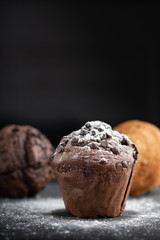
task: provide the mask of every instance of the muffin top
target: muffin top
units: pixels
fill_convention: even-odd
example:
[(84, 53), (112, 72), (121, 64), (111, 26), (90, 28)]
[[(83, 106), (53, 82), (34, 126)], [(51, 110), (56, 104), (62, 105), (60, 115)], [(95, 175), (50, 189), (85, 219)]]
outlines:
[(67, 136), (64, 136), (60, 142), (54, 154), (53, 154), (55, 165), (60, 163), (64, 161), (76, 162), (76, 160), (83, 161), (88, 161), (95, 162), (99, 161), (102, 164), (109, 160), (120, 161), (124, 160), (123, 163), (124, 166), (129, 161), (133, 162), (137, 160), (138, 156), (138, 151), (136, 147), (127, 136), (116, 131), (113, 131), (110, 125), (100, 121), (89, 121), (83, 126), (78, 130), (73, 132)]
[(21, 170), (30, 168), (32, 169), (43, 168), (44, 166), (51, 165), (51, 161), (49, 157), (54, 150), (54, 149), (50, 141), (37, 129), (28, 125), (24, 126), (16, 125), (8, 125), (0, 130), (0, 174), (5, 174), (13, 172), (17, 170)]

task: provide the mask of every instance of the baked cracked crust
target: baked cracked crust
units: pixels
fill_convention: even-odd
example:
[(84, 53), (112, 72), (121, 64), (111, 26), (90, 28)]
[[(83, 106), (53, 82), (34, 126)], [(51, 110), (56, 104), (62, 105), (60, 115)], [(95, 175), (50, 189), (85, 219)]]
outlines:
[(0, 190), (0, 194), (11, 197), (22, 197), (33, 196), (42, 190), (50, 180), (54, 177), (54, 173), (50, 156), (54, 149), (50, 141), (38, 130), (30, 126), (9, 125), (0, 130)]

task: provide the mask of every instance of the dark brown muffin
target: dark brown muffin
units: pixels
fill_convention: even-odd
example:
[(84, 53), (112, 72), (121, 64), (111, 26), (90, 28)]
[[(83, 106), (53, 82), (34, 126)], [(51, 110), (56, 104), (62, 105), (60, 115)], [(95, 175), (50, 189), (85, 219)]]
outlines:
[(38, 130), (30, 126), (9, 125), (0, 130), (0, 194), (11, 197), (23, 197), (32, 196), (36, 194), (41, 191), (54, 176), (54, 172), (52, 166), (52, 160), (49, 158), (54, 149), (52, 145), (48, 139)]
[(128, 137), (115, 131), (113, 131), (109, 125), (103, 122), (97, 121), (91, 121), (93, 122), (88, 122), (79, 130), (75, 131), (67, 136), (63, 137), (52, 157), (54, 160), (54, 168), (56, 173), (63, 197), (66, 208), (66, 210), (79, 217), (94, 217), (98, 216), (109, 217), (113, 217), (121, 215), (125, 207), (126, 201), (127, 200), (131, 184), (133, 173), (137, 162), (138, 152), (134, 144), (130, 141)]

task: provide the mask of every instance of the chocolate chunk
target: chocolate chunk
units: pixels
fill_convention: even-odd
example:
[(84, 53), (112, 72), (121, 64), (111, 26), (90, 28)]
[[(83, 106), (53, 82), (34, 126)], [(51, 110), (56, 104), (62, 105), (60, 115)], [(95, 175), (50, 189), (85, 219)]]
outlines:
[(16, 132), (20, 130), (19, 129), (16, 125), (12, 130), (12, 132)]
[(48, 143), (44, 143), (40, 140), (42, 139), (37, 138), (34, 140), (34, 144), (39, 145), (42, 149), (46, 149), (48, 145), (46, 144)]
[(125, 160), (124, 162), (123, 160), (122, 165), (124, 168), (128, 168), (128, 164)]
[(88, 122), (84, 124), (86, 125), (85, 126), (88, 128), (92, 127), (90, 126), (92, 125)]
[(40, 145), (42, 149), (46, 149), (47, 148), (47, 144), (45, 143), (41, 143)]
[(106, 164), (106, 160), (107, 159), (103, 158), (99, 161), (99, 164), (104, 165)]
[(89, 144), (90, 148), (93, 149), (98, 149), (99, 148), (98, 145), (99, 144), (97, 144), (93, 142)]
[(80, 146), (85, 146), (86, 145), (86, 141), (80, 141), (80, 143), (79, 141), (77, 145)]
[(75, 143), (79, 141), (78, 140), (77, 138), (73, 138), (72, 141), (73, 142)]
[(133, 153), (133, 157), (136, 161), (138, 157), (138, 153), (136, 152)]
[(116, 165), (116, 169), (117, 171), (121, 171), (122, 169), (122, 164), (121, 163), (117, 163)]
[(108, 141), (106, 140), (102, 140), (101, 142), (101, 146), (106, 147), (108, 146)]
[(81, 129), (80, 134), (82, 135), (86, 135), (87, 133), (87, 131), (85, 129)]
[(42, 164), (42, 162), (40, 161), (37, 162), (37, 167), (40, 168)]
[(111, 138), (111, 134), (110, 136), (108, 133), (104, 133), (106, 134), (102, 134), (104, 135), (101, 137), (102, 141), (104, 139)]
[(65, 145), (68, 143), (69, 139), (67, 138), (65, 138), (63, 142), (65, 143)]
[(107, 138), (111, 138), (111, 135), (108, 133), (106, 133)]
[(103, 133), (103, 137), (102, 135), (101, 140), (103, 140), (107, 138), (105, 133), (104, 135)]
[(62, 139), (61, 145), (64, 147), (67, 145), (68, 141), (68, 139), (64, 139), (66, 138)]
[(7, 147), (8, 146), (4, 145), (0, 147), (0, 152), (2, 152), (2, 153), (7, 151)]
[(38, 132), (40, 131), (34, 131), (33, 129), (29, 129), (28, 132), (28, 134), (31, 134), (29, 135), (37, 137), (43, 140), (44, 139), (43, 135)]
[(96, 133), (93, 129), (92, 134), (93, 137), (94, 135), (95, 137)]
[(2, 160), (7, 160), (8, 159), (8, 155), (5, 153), (3, 153), (2, 156)]
[(138, 150), (133, 143), (132, 145), (131, 145), (134, 150), (133, 157), (136, 161), (138, 158)]
[(78, 143), (78, 139), (77, 138), (73, 138), (71, 142), (72, 145), (76, 145)]
[(101, 128), (98, 128), (98, 131), (103, 132), (101, 131), (105, 131)]
[(124, 145), (128, 146), (129, 145), (129, 141), (125, 138), (123, 138), (121, 142), (122, 145)]
[(40, 145), (41, 144), (41, 140), (37, 138), (34, 140), (34, 142), (36, 145)]
[(113, 153), (117, 155), (121, 153), (120, 152), (118, 148), (116, 147), (114, 147), (111, 149)]
[(59, 145), (57, 149), (57, 152), (60, 153), (64, 152), (64, 147), (61, 145)]

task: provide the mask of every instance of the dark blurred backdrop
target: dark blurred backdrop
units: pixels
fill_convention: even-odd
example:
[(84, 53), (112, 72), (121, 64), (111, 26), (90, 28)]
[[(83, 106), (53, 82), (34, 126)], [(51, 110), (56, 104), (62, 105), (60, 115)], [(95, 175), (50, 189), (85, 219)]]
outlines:
[(88, 4), (80, 3), (62, 3), (47, 1), (1, 1), (0, 8), (1, 29), (0, 34), (0, 116), (0, 127), (12, 123), (33, 125), (38, 128), (50, 138), (55, 146), (62, 136), (78, 128), (88, 120), (101, 120), (107, 122), (113, 126), (128, 119), (138, 119), (151, 122), (160, 127), (159, 105), (160, 101), (159, 87), (160, 73), (160, 43), (159, 39), (160, 23), (160, 5), (153, 3), (135, 3), (113, 2), (109, 4), (92, 3)]

